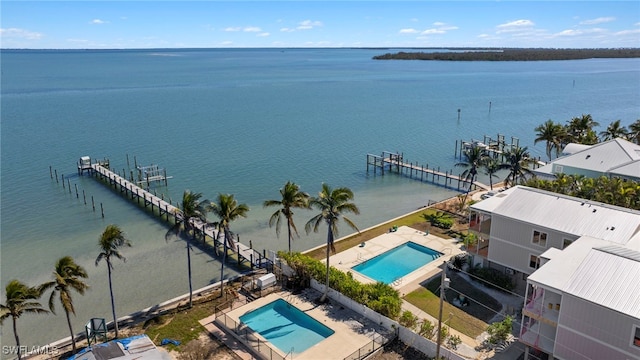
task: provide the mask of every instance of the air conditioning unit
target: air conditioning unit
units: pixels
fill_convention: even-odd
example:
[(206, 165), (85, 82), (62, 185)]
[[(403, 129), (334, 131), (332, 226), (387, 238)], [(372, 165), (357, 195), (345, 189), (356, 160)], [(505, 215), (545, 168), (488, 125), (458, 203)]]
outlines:
[(515, 274), (515, 270), (510, 268), (506, 268), (505, 271), (507, 275), (513, 275)]

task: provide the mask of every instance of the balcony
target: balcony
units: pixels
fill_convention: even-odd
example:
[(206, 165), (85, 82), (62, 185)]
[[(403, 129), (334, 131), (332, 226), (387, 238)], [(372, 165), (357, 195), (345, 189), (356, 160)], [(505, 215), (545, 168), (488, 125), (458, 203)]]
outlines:
[(469, 231), (477, 236), (475, 242), (464, 244), (469, 253), (476, 254), (486, 258), (488, 257), (489, 244), (491, 224), (491, 216), (486, 214), (480, 213), (472, 212), (470, 218)]
[(553, 353), (555, 344), (556, 328), (547, 324), (538, 321), (525, 315), (520, 335), (520, 342), (535, 348), (551, 354)]
[(552, 326), (557, 326), (559, 316), (561, 299), (562, 299), (561, 295), (541, 288), (529, 289), (527, 300), (523, 310), (523, 314)]

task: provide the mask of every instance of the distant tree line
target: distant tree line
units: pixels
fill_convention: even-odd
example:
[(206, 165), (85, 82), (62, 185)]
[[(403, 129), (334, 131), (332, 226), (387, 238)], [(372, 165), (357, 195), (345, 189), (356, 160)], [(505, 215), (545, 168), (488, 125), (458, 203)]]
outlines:
[(470, 49), (456, 49), (452, 51), (424, 52), (409, 52), (387, 53), (383, 55), (374, 56), (373, 60), (430, 60), (453, 61), (533, 61), (556, 60), (573, 60), (599, 58), (636, 58), (640, 57), (640, 48), (592, 49), (569, 49), (537, 48), (494, 48)]

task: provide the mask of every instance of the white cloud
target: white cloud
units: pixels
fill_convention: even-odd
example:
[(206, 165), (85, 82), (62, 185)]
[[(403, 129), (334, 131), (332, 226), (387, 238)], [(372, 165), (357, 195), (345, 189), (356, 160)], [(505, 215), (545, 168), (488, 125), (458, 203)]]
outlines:
[(231, 45), (234, 43), (231, 41), (224, 41), (220, 43), (222, 44), (220, 45), (227, 46)]
[(529, 20), (522, 19), (513, 21), (503, 24), (497, 26), (497, 33), (501, 33), (518, 32), (525, 30), (529, 30), (534, 27), (535, 23)]
[(440, 34), (444, 34), (445, 32), (445, 31), (438, 29), (427, 29), (420, 33), (423, 35)]
[(283, 32), (294, 32), (295, 30), (296, 29), (289, 28), (283, 27), (285, 28), (281, 28), (280, 31)]
[(580, 25), (593, 25), (610, 22), (614, 21), (617, 19), (614, 17), (600, 17), (600, 18), (585, 20), (580, 22)]
[(323, 23), (319, 21), (305, 20), (301, 22), (300, 22), (297, 28), (299, 30), (308, 30), (316, 27), (320, 27), (323, 26)]
[(270, 36), (270, 33), (266, 32), (263, 32), (257, 35), (259, 37), (266, 37)]
[(413, 22), (419, 22), (418, 18), (411, 18), (410, 21)]
[(29, 31), (24, 29), (16, 28), (0, 28), (0, 36), (8, 38), (19, 38), (31, 40), (37, 40), (43, 37), (41, 33)]
[(106, 24), (110, 22), (104, 20), (98, 19), (94, 19), (89, 22), (92, 24), (100, 25), (102, 24)]
[(412, 28), (408, 28), (406, 29), (401, 29), (399, 32), (399, 33), (404, 34), (414, 34), (420, 32), (417, 30)]
[(619, 31), (615, 33), (614, 34), (614, 35), (619, 36), (627, 35), (640, 34), (640, 29), (636, 29), (632, 30), (627, 30)]
[(445, 33), (451, 30), (456, 30), (459, 28), (456, 26), (452, 26), (442, 22), (434, 22), (433, 24), (434, 28), (428, 29), (425, 30), (421, 32), (421, 35), (446, 34)]
[(237, 32), (243, 30), (239, 27), (228, 27), (223, 30), (223, 31), (228, 32)]
[(589, 35), (605, 33), (608, 32), (604, 29), (600, 28), (594, 28), (592, 29), (583, 30), (575, 29), (568, 29), (552, 35), (552, 37), (563, 37), (563, 36), (567, 37), (576, 36)]
[(258, 27), (254, 27), (248, 26), (250, 27), (246, 27), (242, 30), (245, 32), (261, 32), (262, 30)]

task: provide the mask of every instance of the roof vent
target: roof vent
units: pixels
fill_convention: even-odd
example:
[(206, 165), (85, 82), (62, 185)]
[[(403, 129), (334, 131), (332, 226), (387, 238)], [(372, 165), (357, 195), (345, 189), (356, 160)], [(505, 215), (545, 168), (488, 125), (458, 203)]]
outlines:
[(612, 226), (611, 229), (612, 231), (615, 230), (615, 227)]
[(592, 211), (594, 214), (597, 210), (598, 209), (593, 209)]
[(591, 156), (592, 155), (588, 155), (587, 154), (586, 159), (589, 159)]

